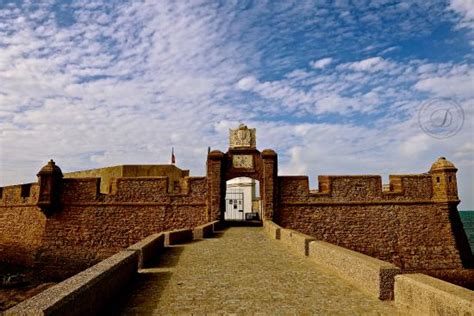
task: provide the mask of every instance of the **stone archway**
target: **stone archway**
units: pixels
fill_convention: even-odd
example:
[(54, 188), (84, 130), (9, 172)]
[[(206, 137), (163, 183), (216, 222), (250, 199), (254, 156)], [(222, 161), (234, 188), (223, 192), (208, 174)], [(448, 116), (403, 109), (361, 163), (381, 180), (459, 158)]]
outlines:
[(277, 181), (277, 154), (272, 149), (266, 149), (261, 152), (255, 148), (255, 129), (248, 129), (246, 125), (241, 124), (237, 130), (230, 130), (230, 147), (226, 153), (216, 150), (212, 151), (208, 154), (207, 161), (208, 201), (208, 220), (224, 220), (225, 199), (226, 181), (238, 177), (248, 177), (259, 181), (262, 204), (262, 220), (273, 220), (276, 213)]

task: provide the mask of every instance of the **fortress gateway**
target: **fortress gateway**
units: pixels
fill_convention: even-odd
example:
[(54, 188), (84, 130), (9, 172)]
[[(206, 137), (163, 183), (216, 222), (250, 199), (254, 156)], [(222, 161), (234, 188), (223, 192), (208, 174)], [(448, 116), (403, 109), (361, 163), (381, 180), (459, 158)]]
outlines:
[(60, 169), (52, 160), (38, 172), (38, 182), (0, 188), (0, 260), (5, 263), (32, 267), (53, 278), (62, 279), (78, 272), (154, 233), (175, 229), (195, 227), (207, 222), (226, 219), (226, 181), (241, 177), (248, 177), (259, 182), (258, 204), (254, 206), (255, 219), (271, 220), (285, 228), (291, 228), (319, 239), (393, 263), (404, 272), (421, 272), (460, 284), (473, 283), (472, 254), (457, 210), (458, 198), (455, 166), (443, 157), (434, 162), (428, 172), (419, 174), (391, 175), (389, 184), (383, 190), (381, 177), (376, 175), (346, 176), (318, 176), (319, 191), (310, 191), (307, 176), (278, 176), (278, 161), (276, 152), (269, 149), (257, 150), (255, 129), (249, 129), (243, 124), (230, 132), (230, 145), (227, 152), (211, 151), (207, 157), (207, 174), (202, 177), (190, 177), (188, 170), (182, 170), (173, 165), (125, 165), (63, 174)]

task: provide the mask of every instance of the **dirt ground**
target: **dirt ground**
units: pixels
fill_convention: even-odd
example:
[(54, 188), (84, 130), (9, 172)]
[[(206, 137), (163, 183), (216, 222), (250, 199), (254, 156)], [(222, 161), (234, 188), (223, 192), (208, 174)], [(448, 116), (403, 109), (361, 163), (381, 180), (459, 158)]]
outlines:
[(29, 269), (0, 265), (0, 312), (10, 308), (22, 301), (29, 298), (54, 285), (57, 282), (51, 282), (42, 278), (34, 269)]

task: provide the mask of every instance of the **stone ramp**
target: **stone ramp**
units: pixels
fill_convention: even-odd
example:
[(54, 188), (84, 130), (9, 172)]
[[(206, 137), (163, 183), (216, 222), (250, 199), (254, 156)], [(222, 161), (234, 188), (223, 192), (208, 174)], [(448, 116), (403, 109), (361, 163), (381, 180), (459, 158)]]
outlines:
[(138, 277), (123, 296), (115, 301), (107, 314), (120, 315), (223, 314), (259, 314), (263, 315), (288, 314), (350, 315), (364, 314), (395, 315), (397, 311), (392, 302), (381, 301), (367, 296), (335, 275), (328, 273), (306, 258), (293, 253), (277, 241), (268, 239), (261, 227), (231, 227), (212, 238), (167, 248), (165, 254), (150, 268), (140, 270)]

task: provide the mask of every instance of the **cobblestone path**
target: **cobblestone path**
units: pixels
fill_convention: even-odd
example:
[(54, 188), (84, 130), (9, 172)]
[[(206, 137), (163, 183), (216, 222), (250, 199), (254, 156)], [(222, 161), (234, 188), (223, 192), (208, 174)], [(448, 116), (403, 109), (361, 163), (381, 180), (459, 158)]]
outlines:
[(334, 275), (323, 270), (308, 259), (293, 253), (278, 241), (268, 239), (261, 227), (232, 227), (213, 238), (169, 248), (166, 253), (154, 267), (140, 270), (139, 277), (129, 290), (127, 296), (117, 301), (113, 314), (130, 315), (158, 315), (191, 314), (195, 315), (214, 314), (261, 315), (368, 315), (393, 315), (398, 313), (392, 303), (370, 298)]

